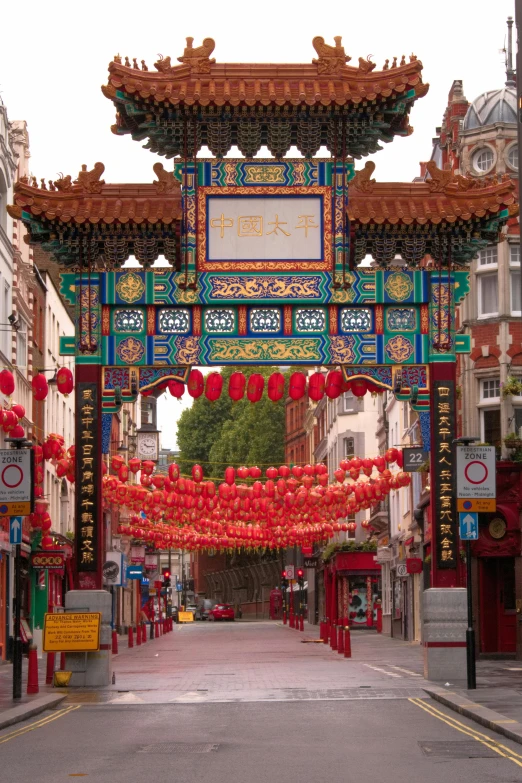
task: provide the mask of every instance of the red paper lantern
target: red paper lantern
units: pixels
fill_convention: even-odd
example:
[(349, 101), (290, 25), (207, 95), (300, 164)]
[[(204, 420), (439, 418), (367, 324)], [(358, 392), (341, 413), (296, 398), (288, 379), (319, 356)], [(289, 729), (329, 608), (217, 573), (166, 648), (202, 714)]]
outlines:
[(194, 482), (199, 483), (203, 480), (203, 470), (201, 466), (197, 464), (192, 467), (192, 477), (194, 481)]
[(141, 466), (141, 461), (139, 458), (135, 457), (129, 460), (128, 466), (132, 473), (135, 474), (140, 470)]
[(192, 369), (189, 375), (187, 386), (188, 391), (189, 395), (195, 399), (199, 398), (203, 393), (205, 385), (204, 381), (204, 377), (201, 371), (197, 369)]
[(249, 378), (247, 388), (247, 398), (253, 403), (260, 401), (263, 393), (264, 387), (264, 377), (258, 373), (253, 373)]
[(339, 397), (342, 391), (343, 383), (343, 377), (341, 371), (337, 370), (334, 370), (329, 372), (326, 379), (325, 390), (326, 396), (330, 399), (335, 399)]
[(292, 400), (296, 401), (302, 398), (304, 395), (306, 387), (306, 376), (301, 372), (293, 372), (290, 378), (288, 393)]
[(180, 471), (179, 466), (175, 463), (171, 463), (169, 466), (168, 473), (170, 481), (174, 482), (178, 479), (180, 475)]
[(152, 475), (153, 471), (154, 471), (155, 465), (154, 461), (150, 460), (143, 460), (141, 465), (142, 473), (148, 476)]
[(173, 379), (168, 382), (168, 389), (170, 393), (174, 398), (179, 399), (183, 396), (185, 389), (185, 384), (179, 381)]
[(47, 535), (43, 537), (41, 541), (41, 545), (43, 549), (52, 549), (54, 545), (53, 539), (51, 536)]
[(272, 374), (268, 380), (268, 384), (267, 393), (269, 398), (272, 402), (276, 402), (281, 399), (284, 393), (285, 381), (284, 377), (281, 373), (277, 372)]
[(14, 377), (12, 373), (9, 370), (5, 369), (0, 372), (0, 390), (4, 395), (9, 396), (13, 394), (15, 388)]
[(246, 383), (246, 379), (242, 372), (235, 372), (230, 376), (228, 389), (229, 397), (235, 402), (236, 402), (242, 399), (244, 395)]
[(356, 397), (361, 398), (366, 394), (367, 390), (367, 382), (363, 379), (356, 379), (351, 382), (351, 388), (352, 392)]
[(310, 399), (317, 402), (323, 398), (325, 391), (325, 379), (324, 375), (320, 372), (315, 372), (309, 377), (308, 386), (308, 394)]
[(224, 474), (225, 480), (228, 485), (233, 485), (235, 480), (235, 470), (233, 467), (229, 466), (225, 470)]
[(48, 383), (46, 377), (42, 373), (38, 373), (38, 374), (34, 376), (31, 382), (32, 387), (35, 400), (40, 401), (44, 400), (48, 394)]
[(72, 372), (69, 368), (65, 367), (61, 367), (58, 371), (56, 376), (57, 388), (59, 392), (65, 396), (67, 396), (73, 391), (74, 385), (74, 380)]
[(384, 458), (387, 463), (392, 463), (396, 462), (399, 453), (397, 449), (392, 447), (388, 449), (385, 453)]
[(223, 378), (220, 373), (212, 372), (207, 376), (206, 380), (205, 395), (209, 401), (213, 402), (217, 400), (220, 396), (222, 391), (223, 383)]
[(24, 438), (25, 436), (25, 432), (23, 426), (19, 424), (17, 424), (11, 429), (10, 433), (10, 437), (15, 438)]
[(13, 411), (4, 411), (3, 420), (3, 427), (4, 431), (8, 432), (14, 429), (18, 424), (18, 419), (16, 415)]
[(18, 404), (15, 404), (11, 406), (11, 410), (14, 412), (18, 419), (22, 419), (25, 415), (25, 409), (22, 405)]

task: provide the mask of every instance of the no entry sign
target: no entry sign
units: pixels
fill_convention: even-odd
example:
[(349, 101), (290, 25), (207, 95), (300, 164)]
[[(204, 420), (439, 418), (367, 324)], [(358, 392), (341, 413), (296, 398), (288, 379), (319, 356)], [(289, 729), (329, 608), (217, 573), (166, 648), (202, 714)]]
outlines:
[(474, 499), (496, 498), (496, 461), (495, 448), (490, 446), (458, 446), (457, 451), (457, 498)]

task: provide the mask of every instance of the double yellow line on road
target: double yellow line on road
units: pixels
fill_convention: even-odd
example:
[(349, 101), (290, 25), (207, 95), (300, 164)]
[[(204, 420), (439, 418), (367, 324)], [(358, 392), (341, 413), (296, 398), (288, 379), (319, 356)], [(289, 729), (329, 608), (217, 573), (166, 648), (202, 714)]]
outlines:
[(437, 709), (428, 701), (418, 698), (410, 698), (409, 701), (422, 709), (434, 717), (440, 720), (460, 732), (472, 738), (495, 752), (500, 756), (506, 758), (522, 768), (522, 755), (519, 755), (508, 747), (498, 742), (493, 738), (480, 732), (475, 729), (464, 724), (443, 712)]
[(41, 728), (59, 718), (63, 717), (73, 711), (79, 709), (81, 705), (76, 706), (71, 706), (59, 710), (43, 719), (34, 722), (26, 726), (22, 727), (3, 736), (0, 733), (0, 744), (2, 744), (31, 731)]

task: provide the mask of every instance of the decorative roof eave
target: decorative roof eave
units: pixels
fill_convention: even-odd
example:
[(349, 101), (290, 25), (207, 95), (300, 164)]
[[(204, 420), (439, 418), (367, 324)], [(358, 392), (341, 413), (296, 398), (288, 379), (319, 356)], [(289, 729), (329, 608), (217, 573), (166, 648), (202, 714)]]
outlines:
[(182, 214), (180, 185), (171, 172), (166, 172), (161, 163), (155, 163), (154, 170), (158, 179), (152, 184), (106, 184), (98, 178), (87, 183), (73, 181), (68, 177), (49, 183), (50, 190), (42, 179), (42, 186), (38, 187), (36, 180), (17, 182), (14, 188), (14, 205), (7, 207), (9, 214), (16, 219), (24, 219), (24, 214), (32, 219), (64, 225), (101, 224), (121, 224), (152, 225), (160, 223), (166, 225), (179, 222)]
[(378, 183), (370, 178), (376, 166), (373, 162), (367, 162), (364, 168), (356, 173), (350, 184), (350, 192), (347, 213), (352, 224), (361, 225), (419, 226), (466, 223), (478, 219), (490, 219), (508, 208), (510, 217), (519, 212), (516, 197), (516, 185), (508, 176), (500, 181), (495, 178), (484, 180), (473, 180), (439, 170), (431, 166), (432, 177), (424, 182), (402, 183)]

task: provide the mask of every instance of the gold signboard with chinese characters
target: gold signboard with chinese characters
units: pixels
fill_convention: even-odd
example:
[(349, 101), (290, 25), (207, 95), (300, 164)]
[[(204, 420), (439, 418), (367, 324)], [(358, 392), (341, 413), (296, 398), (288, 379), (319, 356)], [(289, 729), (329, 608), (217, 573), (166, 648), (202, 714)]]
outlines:
[(311, 270), (329, 272), (333, 270), (333, 255), (331, 238), (332, 208), (332, 196), (330, 187), (264, 187), (249, 187), (247, 195), (241, 187), (202, 187), (198, 192), (198, 267), (200, 271), (231, 271), (235, 272), (276, 270), (294, 272)]
[(77, 482), (76, 487), (76, 555), (78, 572), (95, 572), (98, 568), (98, 542), (99, 488), (96, 481), (97, 469), (96, 464), (100, 457), (99, 423), (100, 419), (98, 408), (98, 388), (96, 383), (80, 382), (77, 385), (76, 437)]
[(456, 513), (453, 486), (453, 478), (455, 468), (453, 442), (455, 435), (455, 395), (454, 382), (450, 380), (433, 382), (434, 407), (433, 416), (432, 473), (435, 482), (433, 524), (435, 531), (437, 567), (441, 569), (456, 568), (457, 546)]

